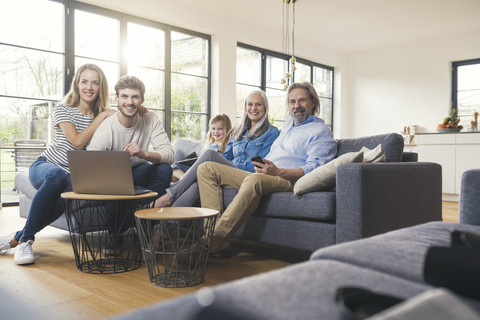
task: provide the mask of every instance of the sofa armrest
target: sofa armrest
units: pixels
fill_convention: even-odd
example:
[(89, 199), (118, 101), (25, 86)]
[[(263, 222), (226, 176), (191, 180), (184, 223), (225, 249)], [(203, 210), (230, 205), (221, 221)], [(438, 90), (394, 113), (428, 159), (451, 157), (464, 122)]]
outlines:
[(442, 170), (440, 164), (425, 162), (392, 162), (390, 163), (354, 163), (342, 165), (337, 168), (336, 183), (336, 242), (338, 243), (367, 237), (397, 229), (432, 221), (442, 221)]
[(405, 152), (404, 150), (402, 157), (402, 162), (417, 162), (418, 160), (418, 153), (412, 152)]
[(480, 169), (472, 169), (464, 172), (462, 176), (460, 198), (459, 210), (460, 218), (460, 223), (464, 223), (476, 225), (480, 225)]

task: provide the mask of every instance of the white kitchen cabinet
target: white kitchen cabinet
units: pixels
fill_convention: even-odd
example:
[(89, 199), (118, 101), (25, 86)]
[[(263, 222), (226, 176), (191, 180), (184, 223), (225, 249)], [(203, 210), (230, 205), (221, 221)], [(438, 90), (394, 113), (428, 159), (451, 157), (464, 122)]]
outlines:
[(419, 161), (436, 162), (442, 166), (442, 193), (447, 194), (459, 195), (460, 191), (462, 174), (469, 169), (480, 168), (480, 133), (433, 133), (431, 134), (417, 134), (416, 139), (418, 150), (418, 155)]

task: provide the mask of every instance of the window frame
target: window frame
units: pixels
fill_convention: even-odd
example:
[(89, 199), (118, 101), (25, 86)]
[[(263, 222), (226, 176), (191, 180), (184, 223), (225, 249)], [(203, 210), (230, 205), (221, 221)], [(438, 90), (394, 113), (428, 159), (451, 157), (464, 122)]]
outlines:
[[(204, 78), (207, 80), (206, 105), (206, 112), (192, 112), (192, 114), (198, 114), (205, 115), (207, 120), (205, 126), (208, 131), (208, 120), (211, 115), (211, 81), (212, 71), (211, 35), (206, 34), (156, 21), (143, 18), (74, 0), (47, 0), (50, 1), (60, 3), (64, 5), (64, 49), (63, 53), (64, 57), (63, 75), (64, 77), (63, 86), (63, 97), (68, 91), (75, 72), (75, 10), (79, 10), (94, 14), (100, 15), (118, 20), (120, 25), (120, 53), (122, 48), (127, 42), (127, 26), (129, 22), (149, 27), (160, 29), (165, 32), (165, 70), (164, 105), (159, 111), (164, 112), (163, 123), (166, 132), (171, 138), (171, 123), (172, 119), (171, 114), (171, 87), (172, 76), (171, 55), (171, 32), (178, 32), (200, 38), (206, 41), (207, 45), (207, 74)], [(9, 43), (3, 43), (0, 38), (0, 44), (10, 47), (19, 48), (43, 52), (60, 53), (39, 48), (33, 47), (22, 46)], [(127, 73), (127, 67), (128, 63), (127, 58), (120, 54), (119, 61), (119, 77)], [(20, 99), (34, 99), (33, 97), (4, 95), (0, 95), (0, 97)], [(110, 63), (113, 60), (103, 60)], [(183, 113), (189, 113), (187, 110)]]
[[(156, 21), (143, 18), (96, 6), (72, 0), (50, 0), (65, 3), (67, 10), (65, 20), (69, 25), (66, 29), (66, 37), (65, 41), (66, 47), (66, 62), (65, 69), (67, 73), (65, 76), (65, 95), (68, 91), (69, 85), (73, 77), (75, 68), (74, 61), (75, 57), (74, 46), (74, 18), (69, 19), (68, 15), (77, 9), (113, 18), (118, 19), (120, 23), (120, 49), (127, 43), (127, 25), (130, 22), (144, 26), (160, 29), (165, 32), (165, 83), (164, 110), (159, 109), (164, 112), (163, 123), (167, 135), (171, 138), (171, 123), (172, 119), (171, 98), (171, 81), (172, 77), (171, 54), (171, 32), (178, 32), (205, 39), (208, 45), (207, 54), (207, 70), (206, 115), (207, 122), (206, 126), (208, 129), (208, 120), (211, 114), (211, 35), (206, 34)], [(120, 69), (120, 76), (127, 74), (127, 59), (120, 54), (119, 71)], [(195, 112), (191, 114), (199, 114)]]
[[(0, 99), (28, 100), (50, 105), (49, 110), (61, 100), (68, 93), (75, 71), (75, 58), (80, 56), (76, 56), (75, 47), (75, 10), (79, 10), (118, 20), (119, 24), (119, 34), (114, 35), (119, 37), (120, 55), (112, 60), (97, 59), (101, 61), (118, 63), (118, 77), (127, 74), (128, 58), (122, 54), (122, 48), (127, 45), (127, 29), (128, 23), (134, 23), (139, 25), (163, 30), (165, 34), (164, 54), (165, 58), (165, 69), (157, 69), (164, 72), (163, 107), (151, 109), (163, 113), (163, 125), (168, 136), (172, 139), (172, 61), (171, 57), (172, 47), (171, 32), (178, 32), (190, 36), (200, 38), (205, 44), (202, 63), (206, 64), (205, 75), (200, 76), (206, 80), (206, 91), (201, 92), (204, 96), (205, 108), (198, 112), (183, 111), (183, 113), (190, 114), (201, 118), (202, 127), (201, 134), (206, 134), (211, 113), (212, 57), (212, 39), (211, 35), (151, 20), (74, 0), (45, 0), (64, 6), (54, 15), (54, 19), (63, 19), (63, 34), (58, 34), (58, 40), (63, 42), (63, 47), (59, 49), (46, 49), (32, 44), (18, 44), (14, 41), (0, 38), (0, 45), (6, 48), (22, 49), (34, 52), (60, 55), (63, 60), (57, 64), (58, 73), (63, 76), (55, 97), (40, 97), (33, 93), (11, 92), (0, 93)], [(24, 138), (29, 138), (29, 129), (25, 128)], [(0, 206), (5, 204), (2, 199), (2, 193), (0, 188)], [(115, 84), (110, 84), (110, 89)], [(187, 71), (186, 75), (192, 75)], [(54, 139), (50, 135), (48, 139)], [(0, 176), (3, 174), (0, 169)], [(2, 164), (0, 160), (0, 168)]]
[(452, 92), (451, 103), (451, 107), (455, 109), (458, 109), (458, 68), (462, 66), (465, 66), (475, 64), (479, 64), (480, 66), (480, 58), (476, 58), (478, 59), (473, 59), (460, 61), (452, 62)]

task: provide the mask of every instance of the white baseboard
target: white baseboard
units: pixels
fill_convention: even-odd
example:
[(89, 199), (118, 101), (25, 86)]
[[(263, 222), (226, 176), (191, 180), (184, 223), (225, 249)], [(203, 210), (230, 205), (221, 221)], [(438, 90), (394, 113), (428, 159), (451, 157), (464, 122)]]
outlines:
[(442, 196), (442, 200), (445, 201), (455, 202), (459, 202), (459, 195), (457, 194), (449, 194), (443, 193)]

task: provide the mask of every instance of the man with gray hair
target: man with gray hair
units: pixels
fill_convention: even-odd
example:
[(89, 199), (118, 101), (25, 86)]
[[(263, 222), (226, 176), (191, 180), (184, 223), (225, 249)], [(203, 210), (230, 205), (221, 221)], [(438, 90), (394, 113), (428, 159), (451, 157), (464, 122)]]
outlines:
[[(277, 192), (291, 192), (295, 181), (312, 170), (330, 161), (335, 157), (337, 150), (337, 145), (329, 128), (325, 125), (323, 120), (317, 117), (320, 111), (320, 105), (319, 98), (313, 86), (309, 82), (293, 83), (287, 90), (287, 108), (290, 119), (286, 120), (279, 136), (273, 144), (270, 151), (263, 160), (264, 163), (254, 162), (256, 173), (251, 173), (217, 163), (209, 162), (203, 163), (198, 169), (197, 176), (202, 207), (218, 210), (221, 214), (217, 222), (213, 237), (211, 253), (220, 253), (228, 248), (228, 241), (255, 210), (258, 206), (262, 196)], [(234, 188), (239, 190), (236, 196), (223, 213), (223, 193), (222, 188)]]

